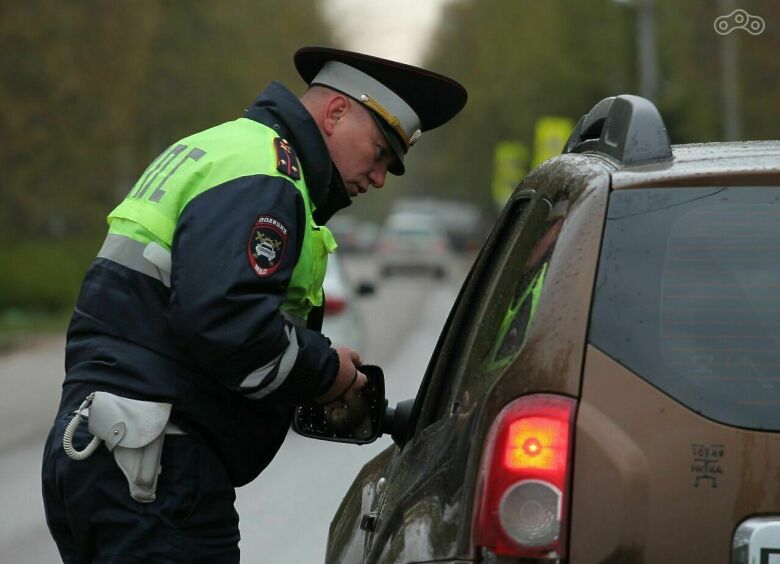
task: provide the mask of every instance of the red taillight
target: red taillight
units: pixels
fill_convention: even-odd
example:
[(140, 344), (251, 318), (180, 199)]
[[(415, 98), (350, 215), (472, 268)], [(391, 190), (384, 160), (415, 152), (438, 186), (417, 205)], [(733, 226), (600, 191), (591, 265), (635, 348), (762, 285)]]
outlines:
[(517, 399), (506, 406), (499, 414), (490, 430), (483, 453), (478, 481), (472, 535), (474, 547), (487, 549), (496, 554), (519, 557), (565, 557), (566, 543), (566, 516), (571, 463), (571, 437), (576, 401), (567, 397), (544, 394), (538, 394)]
[(337, 314), (343, 312), (346, 308), (346, 302), (343, 298), (326, 296), (325, 303), (325, 315)]

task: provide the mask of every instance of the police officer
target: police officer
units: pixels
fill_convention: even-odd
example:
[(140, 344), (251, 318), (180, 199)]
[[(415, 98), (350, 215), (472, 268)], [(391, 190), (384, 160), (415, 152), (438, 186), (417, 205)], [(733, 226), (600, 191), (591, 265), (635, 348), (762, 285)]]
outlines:
[(252, 481), (274, 458), (290, 426), (294, 405), (313, 402), (348, 406), (365, 382), (357, 351), (334, 347), (320, 331), (326, 258), (337, 246), (326, 224), (330, 217), (372, 186), (383, 187), (386, 173), (404, 174), (404, 156), (425, 131), (449, 121), (466, 103), (466, 91), (454, 80), (419, 68), (348, 51), (312, 47), (299, 49), (293, 61), (309, 88), (299, 100), (281, 84), (273, 82), (239, 118), (172, 143), (145, 171), (125, 199), (110, 214), (107, 238), (86, 275), (68, 331), (65, 378), (59, 411), (44, 450), (43, 491), (47, 522), (64, 562), (238, 562), (238, 516), (234, 509), (234, 488)]

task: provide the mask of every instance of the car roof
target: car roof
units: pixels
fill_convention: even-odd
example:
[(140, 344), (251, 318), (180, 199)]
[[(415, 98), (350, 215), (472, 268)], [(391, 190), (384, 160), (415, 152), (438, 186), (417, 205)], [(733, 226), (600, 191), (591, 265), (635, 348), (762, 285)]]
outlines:
[(736, 182), (758, 185), (778, 185), (777, 174), (780, 170), (780, 141), (718, 142), (672, 146), (661, 114), (651, 101), (635, 95), (619, 95), (601, 100), (587, 113), (581, 117), (565, 145), (563, 154), (576, 153), (596, 156), (614, 167), (612, 174), (612, 188), (624, 188), (642, 186), (700, 186)]
[(780, 141), (749, 141), (747, 142), (724, 142), (700, 143), (672, 146), (673, 159), (631, 166), (622, 166), (612, 174), (612, 187), (616, 189), (631, 187), (654, 185), (658, 186), (676, 184), (683, 180), (687, 180), (689, 185), (699, 185), (710, 184), (725, 176), (762, 176), (780, 173)]

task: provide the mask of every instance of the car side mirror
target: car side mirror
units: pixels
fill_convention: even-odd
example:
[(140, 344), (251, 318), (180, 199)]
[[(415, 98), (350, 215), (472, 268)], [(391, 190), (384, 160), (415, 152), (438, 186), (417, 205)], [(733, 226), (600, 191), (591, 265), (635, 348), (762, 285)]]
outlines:
[(355, 290), (358, 296), (369, 296), (375, 294), (375, 286), (372, 282), (363, 281), (358, 284)]
[(414, 399), (399, 402), (396, 408), (389, 407), (385, 395), (384, 375), (380, 367), (372, 365), (361, 365), (360, 370), (367, 376), (367, 382), (360, 392), (367, 405), (367, 413), (361, 423), (347, 431), (338, 429), (326, 418), (323, 406), (313, 403), (296, 407), (292, 430), (305, 437), (323, 440), (356, 444), (365, 444), (372, 443), (384, 434), (390, 434), (396, 444), (403, 447), (408, 437), (412, 410)]
[(324, 406), (312, 403), (296, 407), (293, 423), (293, 430), (306, 437), (324, 440), (357, 444), (367, 444), (375, 441), (381, 434), (383, 420), (387, 403), (385, 396), (384, 376), (380, 367), (372, 365), (362, 365), (359, 370), (367, 376), (367, 383), (360, 391), (360, 395), (366, 403), (367, 413), (361, 422), (354, 427), (347, 431), (336, 428), (326, 417)]

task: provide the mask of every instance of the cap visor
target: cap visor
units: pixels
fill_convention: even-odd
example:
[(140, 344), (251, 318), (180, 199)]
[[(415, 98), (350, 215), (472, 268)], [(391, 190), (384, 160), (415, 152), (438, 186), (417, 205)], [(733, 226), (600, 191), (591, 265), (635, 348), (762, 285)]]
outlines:
[(405, 172), (403, 147), (400, 140), (395, 132), (390, 129), (386, 122), (371, 109), (366, 108), (387, 141), (389, 146), (395, 157), (395, 158), (388, 168), (389, 173), (398, 176), (402, 176)]

